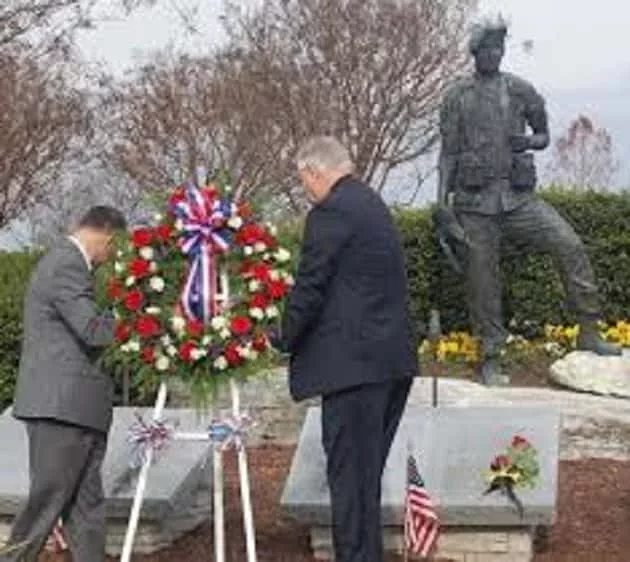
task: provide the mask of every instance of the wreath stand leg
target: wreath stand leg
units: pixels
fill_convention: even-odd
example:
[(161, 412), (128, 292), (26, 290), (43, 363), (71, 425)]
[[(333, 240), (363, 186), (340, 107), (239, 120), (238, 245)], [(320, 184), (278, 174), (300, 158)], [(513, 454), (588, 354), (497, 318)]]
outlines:
[[(257, 558), (256, 552), (255, 535), (255, 531), (251, 498), (251, 493), (249, 476), (247, 455), (244, 443), (242, 446), (237, 449), (240, 490), (243, 514), (243, 520), (246, 542), (247, 562), (256, 562)], [(240, 390), (238, 382), (231, 378), (230, 382), (232, 402), (232, 413), (234, 417), (238, 419), (241, 415), (240, 408)]]
[(214, 480), (213, 491), (214, 507), (213, 511), (214, 523), (215, 562), (225, 562), (224, 510), (224, 487), (223, 464), (223, 452), (219, 446), (214, 445), (213, 450), (213, 476)]
[[(120, 562), (129, 562), (131, 559), (132, 550), (144, 496), (148, 474), (153, 458), (153, 450), (150, 446), (146, 453), (143, 464), (141, 468), (127, 528), (122, 552)], [(161, 419), (165, 404), (167, 395), (167, 387), (165, 382), (161, 382), (159, 388), (152, 416), (154, 422)]]

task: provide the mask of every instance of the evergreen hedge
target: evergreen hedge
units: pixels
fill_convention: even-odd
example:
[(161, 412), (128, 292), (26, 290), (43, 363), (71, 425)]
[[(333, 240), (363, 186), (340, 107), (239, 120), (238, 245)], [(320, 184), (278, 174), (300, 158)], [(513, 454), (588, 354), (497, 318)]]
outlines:
[[(555, 207), (574, 227), (585, 243), (596, 275), (602, 299), (604, 320), (612, 322), (630, 317), (630, 193), (619, 194), (546, 190), (540, 195)], [(452, 272), (437, 246), (429, 209), (397, 210), (396, 215), (407, 260), (408, 278), (413, 316), (421, 334), (431, 308), (440, 310), (443, 331), (468, 329), (468, 313), (465, 301), (464, 279)], [(530, 337), (540, 334), (545, 324), (566, 324), (576, 321), (564, 305), (564, 294), (556, 271), (549, 257), (538, 254), (524, 255), (518, 248), (504, 247), (502, 266), (504, 282), (505, 317), (514, 332)], [(0, 253), (0, 410), (9, 403), (13, 394), (20, 349), (22, 302), (29, 275), (38, 255), (29, 253)], [(299, 225), (293, 224), (287, 229), (295, 238), (295, 247), (299, 242)], [(140, 399), (132, 388), (132, 399)]]

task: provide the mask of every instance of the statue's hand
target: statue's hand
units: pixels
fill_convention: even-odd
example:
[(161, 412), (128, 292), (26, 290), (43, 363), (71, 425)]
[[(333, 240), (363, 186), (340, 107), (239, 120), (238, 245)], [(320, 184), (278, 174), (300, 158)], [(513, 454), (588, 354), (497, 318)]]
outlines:
[(511, 147), (512, 151), (516, 153), (520, 153), (528, 150), (532, 148), (532, 138), (528, 135), (518, 134), (516, 135), (511, 135), (510, 139)]

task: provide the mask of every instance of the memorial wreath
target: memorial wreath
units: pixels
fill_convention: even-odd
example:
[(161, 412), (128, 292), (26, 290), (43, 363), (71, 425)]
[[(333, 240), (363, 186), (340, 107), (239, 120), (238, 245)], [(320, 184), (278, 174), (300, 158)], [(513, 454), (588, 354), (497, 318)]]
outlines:
[(207, 182), (199, 172), (197, 178), (175, 188), (168, 199), (165, 211), (157, 215), (154, 225), (135, 228), (118, 245), (117, 257), (107, 281), (107, 293), (117, 319), (115, 343), (105, 356), (106, 363), (124, 366), (134, 373), (136, 383), (156, 383), (165, 377), (176, 377), (190, 384), (195, 397), (203, 399), (231, 377), (251, 375), (269, 366), (273, 353), (269, 340), (282, 312), (282, 304), (293, 281), (291, 274), (291, 253), (279, 243), (275, 226), (257, 221), (249, 202), (232, 200), (228, 177), (219, 173)]

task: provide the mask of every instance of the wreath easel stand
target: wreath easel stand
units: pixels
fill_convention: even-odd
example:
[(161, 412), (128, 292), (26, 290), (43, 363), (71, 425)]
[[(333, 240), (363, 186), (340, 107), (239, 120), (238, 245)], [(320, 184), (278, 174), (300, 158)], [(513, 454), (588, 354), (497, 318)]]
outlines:
[[(206, 433), (194, 433), (174, 432), (173, 440), (211, 441), (213, 452), (213, 503), (215, 562), (225, 562), (225, 537), (223, 449), (212, 437), (210, 431)], [(254, 519), (252, 507), (247, 455), (244, 444), (236, 445), (239, 471), (239, 483), (246, 543), (247, 562), (257, 562)], [(140, 470), (133, 502), (129, 518), (120, 562), (130, 562), (150, 467), (153, 461), (155, 450), (149, 445)], [(228, 274), (222, 267), (218, 282), (219, 288), (215, 295), (217, 307), (229, 307), (230, 301)], [(160, 383), (152, 415), (152, 423), (159, 423), (162, 419), (167, 396), (167, 384), (163, 379)], [(230, 384), (232, 415), (236, 421), (242, 418), (241, 406), (240, 386), (238, 381), (231, 377)]]

